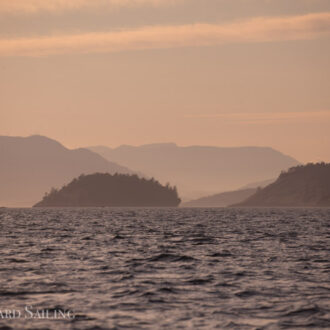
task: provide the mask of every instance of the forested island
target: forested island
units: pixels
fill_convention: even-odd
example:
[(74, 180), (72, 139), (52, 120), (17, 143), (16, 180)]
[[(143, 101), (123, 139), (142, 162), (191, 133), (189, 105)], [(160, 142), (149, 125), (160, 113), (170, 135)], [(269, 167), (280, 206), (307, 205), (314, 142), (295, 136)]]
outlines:
[(33, 206), (36, 207), (101, 207), (105, 206), (128, 207), (156, 207), (171, 207), (178, 206), (181, 201), (178, 195), (176, 187), (172, 187), (168, 184), (164, 186), (154, 179), (149, 179), (141, 178), (136, 175), (120, 174), (97, 173), (88, 175), (82, 175), (74, 179), (68, 184), (58, 190), (54, 188), (48, 193), (46, 193), (42, 200)]
[(310, 163), (306, 165), (302, 165), (290, 168), (288, 171), (282, 172), (276, 181), (262, 189), (258, 189), (256, 193), (242, 202), (231, 206), (256, 207), (330, 207), (330, 164), (322, 163)]

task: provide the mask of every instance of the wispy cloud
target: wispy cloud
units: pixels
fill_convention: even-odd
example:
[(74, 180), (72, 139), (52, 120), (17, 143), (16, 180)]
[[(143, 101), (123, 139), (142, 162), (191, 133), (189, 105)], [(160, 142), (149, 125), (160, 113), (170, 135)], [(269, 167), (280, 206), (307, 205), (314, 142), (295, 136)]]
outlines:
[(16, 13), (34, 13), (42, 11), (55, 11), (74, 10), (84, 8), (108, 7), (109, 8), (117, 7), (138, 6), (149, 5), (153, 6), (166, 5), (183, 0), (0, 0), (0, 13), (7, 13), (11, 14)]
[(252, 113), (231, 113), (209, 114), (203, 114), (185, 115), (184, 118), (197, 119), (217, 119), (225, 121), (229, 121), (249, 124), (253, 123), (257, 124), (272, 123), (295, 122), (305, 122), (325, 120), (330, 120), (330, 110), (324, 110), (320, 111), (312, 111), (292, 112)]
[(8, 39), (0, 39), (0, 56), (39, 56), (55, 54), (112, 52), (147, 49), (155, 49), (194, 46), (203, 46), (218, 45), (230, 43), (248, 43), (311, 39), (330, 34), (330, 12), (317, 13), (298, 16), (276, 17), (263, 17), (223, 24), (198, 24), (171, 26), (151, 26), (134, 29), (105, 32), (30, 38)]

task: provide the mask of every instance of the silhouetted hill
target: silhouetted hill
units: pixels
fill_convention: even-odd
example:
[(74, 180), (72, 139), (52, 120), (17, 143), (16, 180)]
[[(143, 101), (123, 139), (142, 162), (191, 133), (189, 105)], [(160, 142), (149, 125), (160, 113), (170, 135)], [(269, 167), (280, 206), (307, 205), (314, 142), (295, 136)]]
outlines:
[(36, 204), (35, 207), (79, 207), (116, 206), (132, 206), (137, 207), (144, 206), (148, 207), (161, 206), (178, 206), (180, 202), (176, 189), (169, 186), (162, 186), (159, 182), (152, 179), (148, 179), (140, 178), (136, 175), (129, 175), (117, 174), (111, 175), (107, 173), (106, 174), (96, 173), (97, 174), (82, 175), (72, 181), (60, 190), (52, 189), (50, 193), (45, 195), (42, 201)]
[(53, 186), (57, 187), (61, 186), (73, 178), (83, 173), (107, 172), (112, 173), (134, 173), (127, 168), (106, 160), (98, 154), (86, 149), (81, 149), (69, 150), (56, 141), (42, 136), (18, 137), (14, 137), (0, 136), (0, 205), (9, 206), (31, 206), (43, 196), (44, 192)]
[(313, 207), (330, 206), (330, 164), (319, 163), (317, 164), (308, 164), (304, 166), (298, 166), (290, 168), (287, 172), (282, 172), (276, 181), (262, 189), (259, 190), (253, 195), (241, 203), (232, 206), (267, 207)]
[(209, 196), (183, 203), (181, 206), (184, 207), (225, 207), (235, 203), (239, 203), (255, 193), (257, 190), (257, 188), (250, 188), (248, 189), (225, 192)]
[(277, 151), (271, 148), (265, 147), (247, 147), (227, 148), (200, 146), (179, 147), (173, 143), (166, 143), (164, 144), (157, 144), (145, 145), (137, 147), (131, 146), (123, 146), (113, 149), (105, 147), (91, 147), (90, 149), (98, 153), (107, 159), (114, 161), (157, 178), (162, 183), (171, 182), (177, 186), (180, 194), (185, 200), (202, 197), (224, 191), (240, 189), (244, 185), (256, 181), (268, 180), (269, 178), (276, 177), (281, 170), (285, 170), (299, 164), (296, 160)]

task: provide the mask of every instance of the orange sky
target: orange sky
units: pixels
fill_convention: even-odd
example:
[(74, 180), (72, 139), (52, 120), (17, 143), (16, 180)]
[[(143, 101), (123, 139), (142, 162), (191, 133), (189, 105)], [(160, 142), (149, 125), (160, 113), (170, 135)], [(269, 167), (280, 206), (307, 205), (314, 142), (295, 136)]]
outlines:
[(100, 144), (111, 146), (173, 141), (180, 145), (202, 144), (224, 146), (258, 145), (271, 146), (304, 162), (321, 160), (330, 161), (330, 59), (330, 2), (326, 0), (207, 0), (96, 0), (92, 1), (80, 0), (67, 1), (55, 0), (2, 0), (0, 7), (0, 135), (23, 135), (40, 134), (55, 138), (67, 146), (76, 147)]

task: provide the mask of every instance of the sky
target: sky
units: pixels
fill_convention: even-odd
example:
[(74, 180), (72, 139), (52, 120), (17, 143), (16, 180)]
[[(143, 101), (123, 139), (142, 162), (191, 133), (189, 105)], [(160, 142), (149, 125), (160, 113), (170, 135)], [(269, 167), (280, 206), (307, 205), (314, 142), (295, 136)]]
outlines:
[(330, 161), (330, 0), (82, 0), (0, 0), (0, 135), (23, 136), (38, 134), (53, 138), (71, 148), (95, 145), (119, 146), (123, 144), (138, 145), (150, 143), (174, 142), (180, 145), (249, 146), (270, 146), (303, 162), (316, 161)]

